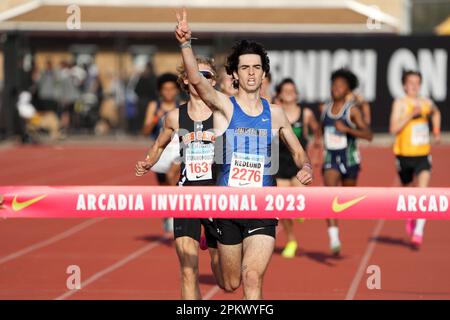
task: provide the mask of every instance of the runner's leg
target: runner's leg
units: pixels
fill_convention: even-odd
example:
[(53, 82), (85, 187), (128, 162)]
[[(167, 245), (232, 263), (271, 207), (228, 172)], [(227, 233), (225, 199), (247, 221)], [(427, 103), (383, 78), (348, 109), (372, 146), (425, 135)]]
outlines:
[(225, 245), (218, 242), (218, 248), (220, 265), (222, 272), (223, 278), (223, 282), (224, 290), (228, 292), (232, 292), (236, 290), (240, 285), (241, 281), (241, 273), (242, 251), (242, 243), (237, 244), (233, 245)]
[(176, 250), (180, 262), (181, 280), (181, 293), (182, 299), (187, 300), (197, 300), (201, 299), (201, 297), (198, 280), (198, 260), (199, 242), (187, 236), (175, 238)]
[(271, 237), (271, 236), (259, 234), (245, 238), (243, 244), (242, 278), (244, 293), (244, 299), (251, 300), (258, 300), (263, 298), (262, 294), (263, 278), (273, 252), (275, 244), (275, 238)]
[[(298, 246), (296, 238), (293, 229), (293, 219), (281, 219), (282, 226), (285, 233), (286, 234), (287, 242), (284, 249), (282, 253), (282, 256), (286, 258), (290, 258), (294, 257)], [(291, 180), (287, 179), (282, 179), (278, 178), (277, 181), (277, 186), (280, 187), (290, 187), (291, 185)]]

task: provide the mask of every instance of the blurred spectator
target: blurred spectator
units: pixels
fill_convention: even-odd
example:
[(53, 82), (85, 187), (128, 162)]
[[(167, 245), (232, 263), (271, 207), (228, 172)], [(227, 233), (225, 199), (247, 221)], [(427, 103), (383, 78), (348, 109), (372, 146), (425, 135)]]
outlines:
[(136, 135), (140, 129), (138, 121), (137, 111), (138, 105), (138, 97), (135, 91), (136, 85), (139, 79), (139, 75), (135, 73), (128, 79), (127, 84), (125, 91), (125, 112), (127, 120), (127, 128), (129, 133)]
[(34, 64), (28, 65), (25, 63), (25, 59), (23, 56), (20, 60), (19, 58), (18, 67), (18, 81), (17, 94), (18, 94), (23, 91), (28, 91), (33, 85), (33, 72)]
[(152, 64), (148, 62), (145, 69), (140, 76), (138, 80), (135, 88), (135, 92), (138, 98), (137, 105), (137, 111), (136, 120), (140, 131), (142, 129), (149, 102), (157, 99), (156, 92), (155, 93), (156, 85), (156, 77), (155, 77)]
[(57, 90), (58, 82), (57, 75), (53, 67), (51, 60), (47, 60), (45, 69), (41, 73), (37, 82), (38, 105), (35, 107), (39, 111), (50, 111), (57, 112), (58, 104), (56, 99), (57, 95)]
[(62, 61), (58, 79), (59, 80), (58, 95), (59, 112), (61, 119), (61, 126), (67, 130), (71, 125), (71, 120), (73, 116), (75, 103), (80, 97), (80, 86), (84, 78), (79, 78), (80, 75), (77, 76), (74, 72), (74, 66), (65, 61)]
[(107, 134), (111, 129), (115, 129), (119, 124), (119, 111), (120, 107), (124, 105), (124, 100), (125, 90), (121, 80), (112, 72), (108, 72), (106, 76), (106, 83), (108, 83), (108, 88), (104, 91), (103, 99), (100, 106), (100, 111), (99, 113), (100, 119), (97, 123), (95, 129), (95, 134)]
[[(17, 86), (13, 88), (12, 92), (15, 97), (13, 104), (17, 106), (19, 95), (22, 91), (29, 91), (33, 90), (33, 94), (37, 91), (35, 82), (34, 73), (33, 74), (35, 67), (33, 61), (29, 61), (24, 55), (18, 60), (17, 69)], [(15, 116), (15, 124), (17, 131), (16, 131), (21, 137), (21, 141), (24, 143), (33, 143), (35, 142), (29, 132), (27, 132), (26, 121), (20, 117), (20, 115), (17, 108), (17, 119)], [(32, 99), (36, 100), (36, 94), (34, 94)], [(37, 79), (40, 77), (36, 77)]]
[(60, 129), (59, 120), (55, 112), (51, 111), (44, 111), (38, 112), (31, 102), (32, 97), (29, 91), (22, 91), (19, 95), (17, 106), (18, 111), (21, 118), (25, 121), (26, 132), (32, 136), (36, 134), (41, 130), (48, 131), (52, 140), (55, 140), (63, 138), (59, 130)]
[(103, 97), (103, 89), (98, 74), (98, 70), (95, 64), (85, 65), (84, 67), (86, 75), (81, 87), (81, 94), (80, 99), (76, 102), (74, 110), (74, 121), (73, 121), (75, 129), (87, 128), (89, 129), (94, 128), (99, 118), (99, 110)]

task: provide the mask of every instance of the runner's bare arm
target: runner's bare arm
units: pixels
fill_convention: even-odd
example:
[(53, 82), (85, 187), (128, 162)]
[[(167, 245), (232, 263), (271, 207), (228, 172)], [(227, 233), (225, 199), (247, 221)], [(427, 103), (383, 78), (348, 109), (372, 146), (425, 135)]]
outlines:
[(371, 117), (370, 104), (360, 95), (352, 92), (347, 98), (348, 100), (352, 100), (352, 98), (355, 102), (357, 107), (361, 110), (364, 122), (365, 121), (370, 127), (371, 121)]
[(370, 126), (371, 122), (371, 109), (370, 105), (367, 101), (363, 100), (361, 104), (361, 110), (363, 114), (363, 118), (366, 123)]
[(156, 124), (154, 120), (155, 120), (156, 109), (157, 107), (155, 100), (148, 103), (147, 109), (144, 124), (142, 131), (143, 135), (149, 135), (153, 130)]
[(306, 125), (312, 130), (314, 137), (314, 143), (316, 146), (320, 145), (321, 137), (321, 129), (319, 124), (313, 112), (313, 111), (308, 108), (304, 108), (305, 115), (306, 121)]
[(191, 37), (192, 33), (187, 21), (187, 14), (186, 9), (183, 9), (182, 14), (177, 12), (177, 18), (178, 24), (175, 33), (175, 35), (180, 44), (183, 61), (187, 75), (190, 84), (192, 84), (201, 98), (211, 110), (218, 110), (227, 115), (232, 108), (232, 105), (228, 96), (214, 89), (214, 88), (208, 80), (200, 74), (195, 56), (190, 44)]
[(323, 111), (324, 113), (325, 108), (325, 104), (320, 104), (319, 107), (320, 115), (322, 116)]
[(281, 138), (288, 148), (291, 153), (295, 163), (300, 170), (297, 174), (297, 178), (302, 184), (306, 185), (312, 183), (312, 168), (310, 160), (307, 155), (305, 150), (302, 147), (296, 136), (288, 119), (283, 110), (279, 106), (271, 107), (272, 115), (273, 128), (278, 129)]
[(326, 105), (323, 103), (319, 105), (319, 113), (320, 111), (318, 122), (319, 122), (320, 132), (322, 136), (323, 134), (322, 129), (323, 131), (322, 123), (323, 119), (323, 115), (325, 111)]
[(178, 108), (169, 112), (166, 117), (164, 123), (163, 127), (155, 142), (147, 154), (145, 161), (139, 161), (136, 165), (135, 170), (136, 176), (141, 176), (145, 174), (150, 170), (152, 166), (156, 164), (165, 148), (170, 142), (173, 134), (178, 127)]
[(433, 127), (433, 134), (436, 143), (439, 143), (441, 139), (441, 113), (438, 107), (432, 102), (432, 110), (431, 119)]
[(402, 130), (408, 123), (413, 117), (413, 114), (405, 114), (404, 111), (405, 107), (400, 100), (395, 100), (393, 103), (391, 112), (390, 121), (390, 127), (389, 129), (390, 133), (395, 135), (402, 131)]
[(356, 126), (356, 129), (345, 126), (342, 121), (336, 121), (336, 129), (342, 132), (344, 132), (358, 138), (364, 139), (370, 141), (373, 139), (373, 134), (368, 124), (364, 121), (362, 113), (360, 109), (356, 107), (350, 108), (350, 115), (351, 119)]

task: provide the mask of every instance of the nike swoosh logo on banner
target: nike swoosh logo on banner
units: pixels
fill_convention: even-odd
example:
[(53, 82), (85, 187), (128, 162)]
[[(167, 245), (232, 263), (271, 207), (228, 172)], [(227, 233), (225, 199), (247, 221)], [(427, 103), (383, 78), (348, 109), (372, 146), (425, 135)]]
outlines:
[(46, 197), (48, 195), (43, 195), (26, 201), (20, 202), (17, 199), (17, 195), (13, 197), (12, 206), (13, 211), (17, 212), (26, 208), (40, 201)]
[(355, 205), (359, 202), (366, 198), (366, 196), (362, 196), (352, 200), (342, 203), (338, 203), (338, 196), (336, 196), (333, 201), (332, 206), (332, 210), (337, 213), (341, 212)]

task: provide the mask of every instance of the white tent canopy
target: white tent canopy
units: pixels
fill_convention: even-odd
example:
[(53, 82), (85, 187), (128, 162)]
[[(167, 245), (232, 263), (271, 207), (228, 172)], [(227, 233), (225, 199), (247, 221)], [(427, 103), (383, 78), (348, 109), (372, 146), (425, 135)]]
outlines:
[(0, 30), (44, 30), (67, 31), (66, 21), (69, 16), (67, 7), (74, 4), (80, 7), (82, 31), (125, 31), (148, 32), (173, 32), (175, 20), (174, 13), (176, 9), (184, 6), (188, 7), (191, 25), (196, 31), (213, 32), (302, 33), (319, 32), (323, 33), (344, 32), (380, 32), (397, 33), (402, 32), (401, 9), (401, 1), (390, 1), (389, 6), (384, 0), (379, 0), (377, 6), (367, 4), (365, 0), (356, 1), (350, 0), (317, 0), (313, 1), (265, 0), (238, 0), (216, 1), (194, 0), (27, 0), (12, 0), (0, 5)]

